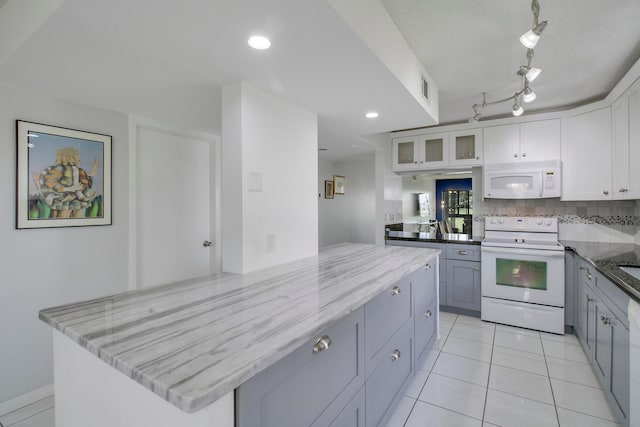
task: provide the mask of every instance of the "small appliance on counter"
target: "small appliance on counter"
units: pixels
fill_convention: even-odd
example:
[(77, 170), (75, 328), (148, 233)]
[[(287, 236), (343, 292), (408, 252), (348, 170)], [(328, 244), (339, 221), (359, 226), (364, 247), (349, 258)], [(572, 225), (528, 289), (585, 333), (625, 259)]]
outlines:
[(485, 238), (481, 244), (481, 319), (493, 322), (560, 334), (564, 334), (564, 303), (565, 299), (564, 248), (558, 241), (558, 225), (557, 218), (538, 217), (486, 217), (485, 222)]

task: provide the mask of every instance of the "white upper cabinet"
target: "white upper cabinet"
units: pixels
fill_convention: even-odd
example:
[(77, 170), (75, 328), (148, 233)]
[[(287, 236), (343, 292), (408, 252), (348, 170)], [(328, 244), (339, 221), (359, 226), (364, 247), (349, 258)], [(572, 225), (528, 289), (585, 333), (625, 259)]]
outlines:
[(447, 132), (397, 138), (393, 138), (393, 171), (416, 171), (428, 169), (439, 169), (449, 166), (449, 136)]
[(520, 159), (523, 161), (536, 161), (557, 160), (561, 158), (561, 132), (560, 119), (554, 119), (552, 120), (546, 120), (523, 123), (520, 126)]
[(607, 107), (563, 119), (562, 126), (562, 141), (561, 145), (563, 178), (561, 200), (566, 201), (591, 200), (608, 200), (612, 198), (611, 192), (612, 176), (612, 151), (611, 108)]
[(474, 166), (483, 164), (483, 144), (482, 129), (471, 129), (469, 130), (462, 130), (449, 132), (449, 139), (450, 153), (449, 158), (451, 166)]
[(612, 105), (613, 145), (612, 149), (613, 163), (613, 172), (612, 195), (614, 199), (640, 199), (640, 169), (638, 165), (640, 161), (640, 79), (617, 101)]
[(397, 172), (429, 170), (482, 165), (482, 129), (469, 129), (456, 131), (433, 133), (415, 136), (393, 138), (393, 170)]
[(486, 164), (493, 163), (506, 163), (519, 161), (520, 153), (520, 124), (511, 124), (509, 125), (496, 126), (484, 128), (484, 160)]
[(553, 119), (489, 127), (484, 128), (484, 163), (505, 163), (525, 161), (535, 161), (556, 160), (560, 158), (560, 142), (561, 136), (560, 119)]

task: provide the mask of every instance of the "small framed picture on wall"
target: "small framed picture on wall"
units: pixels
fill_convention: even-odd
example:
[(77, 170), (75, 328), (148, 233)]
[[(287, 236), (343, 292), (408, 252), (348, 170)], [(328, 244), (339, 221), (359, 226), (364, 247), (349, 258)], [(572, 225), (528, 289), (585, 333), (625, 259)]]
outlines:
[(325, 193), (324, 197), (327, 199), (333, 199), (334, 197), (334, 182), (331, 180), (325, 180)]
[(344, 176), (340, 176), (334, 175), (334, 194), (344, 195), (345, 193), (345, 178)]

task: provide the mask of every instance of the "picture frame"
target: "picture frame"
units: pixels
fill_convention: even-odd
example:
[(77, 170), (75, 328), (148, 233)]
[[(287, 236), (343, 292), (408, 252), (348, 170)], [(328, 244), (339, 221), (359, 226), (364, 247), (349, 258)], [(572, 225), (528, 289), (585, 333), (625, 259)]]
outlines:
[(334, 181), (332, 180), (325, 180), (325, 191), (324, 195), (325, 199), (333, 199), (334, 197)]
[(16, 229), (112, 225), (111, 203), (112, 137), (107, 135), (47, 125), (20, 120), (16, 120), (17, 162), (16, 223)]
[(344, 195), (345, 193), (345, 177), (343, 176), (334, 175), (334, 194), (339, 195)]

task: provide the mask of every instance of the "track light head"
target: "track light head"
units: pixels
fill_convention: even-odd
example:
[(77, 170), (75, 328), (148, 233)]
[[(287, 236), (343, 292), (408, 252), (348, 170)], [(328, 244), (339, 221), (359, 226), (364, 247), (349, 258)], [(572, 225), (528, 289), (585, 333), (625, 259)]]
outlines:
[(525, 75), (526, 79), (530, 82), (532, 82), (538, 77), (542, 70), (540, 68), (530, 67), (526, 73)]
[(532, 102), (536, 99), (536, 95), (534, 91), (527, 85), (524, 90), (523, 95), (523, 102), (528, 103)]

